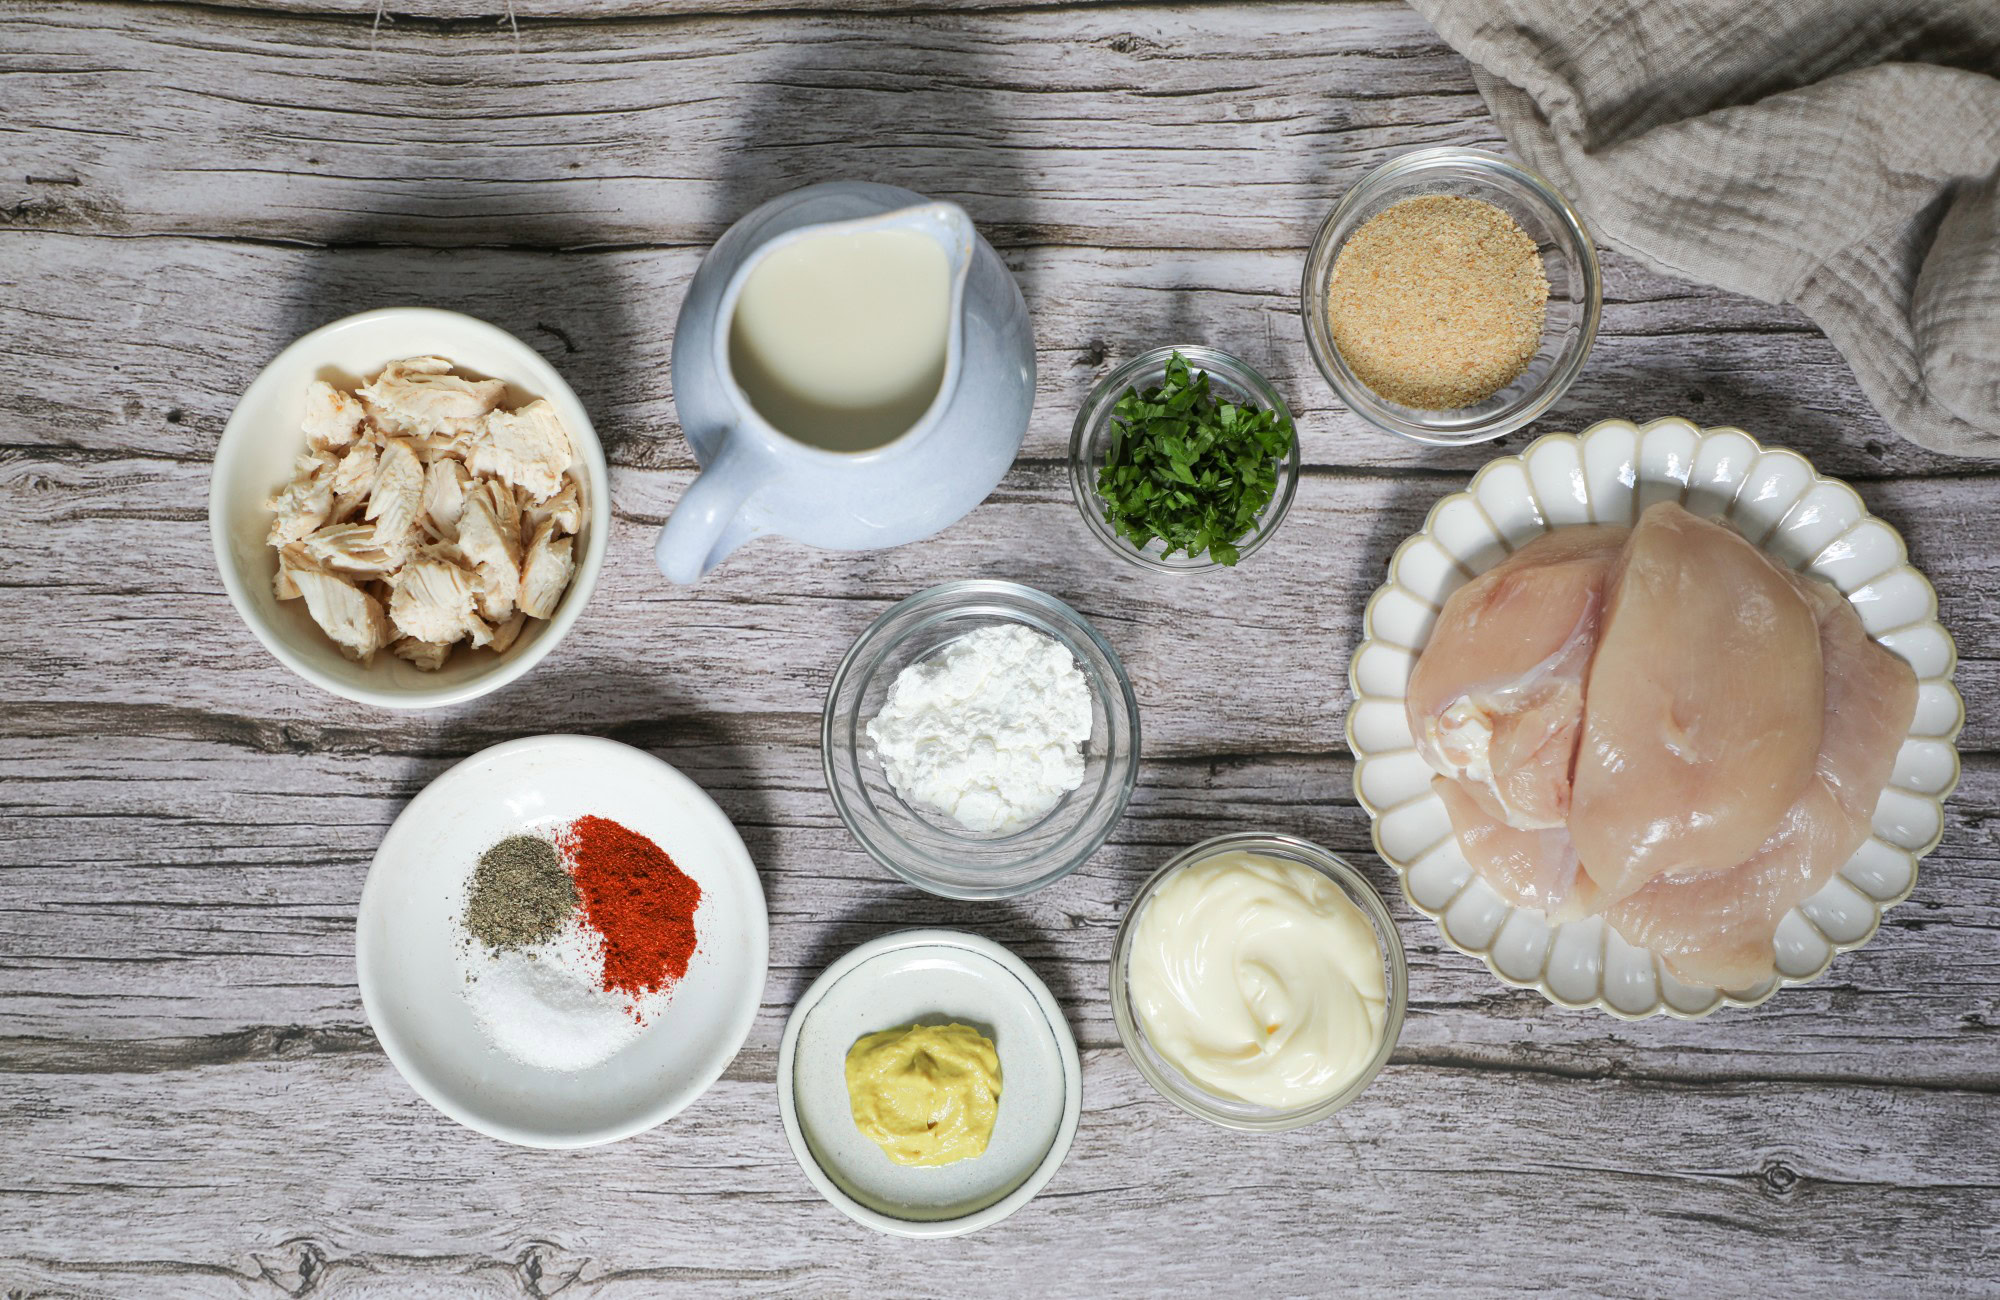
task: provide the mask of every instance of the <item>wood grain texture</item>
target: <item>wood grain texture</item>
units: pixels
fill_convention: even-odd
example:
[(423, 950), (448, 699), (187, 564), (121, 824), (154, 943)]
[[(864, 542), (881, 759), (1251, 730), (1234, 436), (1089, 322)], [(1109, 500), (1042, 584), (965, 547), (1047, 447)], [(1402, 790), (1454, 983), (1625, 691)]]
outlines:
[[(1117, 1050), (1086, 1055), (1084, 1114), (1073, 1153), (1043, 1194), (1001, 1228), (946, 1243), (885, 1240), (834, 1215), (804, 1183), (775, 1122), (771, 1057), (753, 1053), (671, 1127), (588, 1153), (516, 1151), (456, 1129), (415, 1100), (383, 1059), (362, 1053), (193, 1070), (141, 1112), (125, 1078), (33, 1078), (19, 1097), (47, 1135), (49, 1156), (11, 1200), (33, 1214), (17, 1258), (22, 1287), (68, 1292), (87, 1277), (105, 1293), (205, 1296), (448, 1294), (470, 1296), (1189, 1294), (1516, 1294), (1540, 1269), (1557, 1289), (1600, 1297), (1678, 1294), (1694, 1279), (1783, 1278), (1786, 1285), (1833, 1290), (1864, 1276), (1871, 1294), (1990, 1295), (1983, 1278), (1939, 1263), (1976, 1260), (1996, 1249), (1991, 1170), (1967, 1160), (1967, 1147), (2000, 1144), (2000, 1110), (1976, 1094), (1743, 1082), (1688, 1085), (1614, 1079), (1586, 1082), (1486, 1071), (1390, 1066), (1368, 1106), (1306, 1133), (1260, 1139), (1254, 1146), (1163, 1105)], [(132, 1259), (131, 1236), (79, 1241), (78, 1216), (143, 1226), (145, 1243), (209, 1243), (201, 1257)], [(268, 1183), (233, 1160), (242, 1133), (273, 1133), (292, 1178)]]
[[(1303, 350), (1295, 292), (1302, 247), (1339, 191), (1385, 155), (1423, 143), (1496, 140), (1463, 66), (1410, 12), (1383, 4), (754, 6), (734, 0), (521, 0), (518, 47), (491, 0), (450, 0), (371, 30), (366, 0), (264, 0), (240, 6), (58, 4), (0, 10), (0, 557), (0, 1296), (548, 1296), (933, 1294), (938, 1263), (969, 1270), (959, 1294), (1768, 1294), (1772, 1284), (1865, 1294), (2000, 1295), (2000, 636), (2000, 475), (1902, 444), (1880, 424), (1831, 345), (1795, 313), (1664, 278), (1610, 254), (1603, 331), (1586, 374), (1548, 420), (1494, 447), (1426, 450), (1371, 434), (1334, 401)], [(1282, 827), (1349, 854), (1394, 899), (1353, 798), (1340, 725), (1360, 609), (1396, 543), (1486, 458), (1548, 429), (1667, 414), (1742, 426), (1852, 480), (1937, 585), (1970, 715), (1944, 842), (1872, 944), (1756, 1011), (1628, 1025), (1503, 987), (1397, 899), (1413, 1004), (1394, 1062), (1363, 1102), (1313, 1130), (1254, 1142), (1202, 1126), (1154, 1097), (1117, 1047), (1104, 976), (1117, 919), (1143, 876), (1180, 846), (1222, 831)], [(554, 730), (610, 735), (668, 758), (718, 798), (759, 861), (772, 907), (772, 972), (748, 1046), (719, 1085), (668, 1127), (601, 1151), (522, 1152), (461, 1131), (417, 1101), (376, 1048), (353, 985), (353, 910), (375, 845), (403, 804), (448, 764), (504, 738)], [(237, 394), (285, 341), (340, 314), (396, 301), (456, 307), (495, 321), (544, 352), (589, 405), (614, 463), (614, 528), (600, 589), (570, 638), (524, 682), (471, 705), (406, 717), (327, 698), (287, 674), (236, 623), (208, 554), (206, 464)], [(1036, 318), (1041, 388), (1023, 456), (989, 502), (929, 543), (855, 556), (760, 539), (695, 589), (670, 589), (652, 569), (650, 537), (696, 469), (675, 425), (667, 368), (674, 311), (706, 243), (742, 209), (798, 183), (864, 173), (965, 202), (1004, 251)], [(1011, 905), (952, 904), (892, 882), (839, 826), (819, 773), (817, 716), (841, 651), (889, 603), (936, 581), (1012, 577), (1061, 595), (1100, 625), (1131, 670), (1146, 730), (1139, 790), (1110, 844), (1072, 878)], [(1086, 1113), (1075, 1151), (1044, 1195), (1006, 1225), (957, 1243), (891, 1242), (847, 1223), (813, 1194), (784, 1145), (771, 1093), (784, 1015), (818, 970), (857, 942), (910, 924), (964, 927), (1009, 945), (1049, 980), (1086, 1052)], [(1072, 412), (1119, 360), (1164, 341), (1210, 342), (1249, 358), (1294, 402), (1308, 464), (1291, 518), (1242, 572), (1171, 582), (1134, 579), (1093, 547), (1070, 500), (1064, 461)]]
[[(509, 25), (558, 25), (612, 19), (638, 19), (668, 22), (715, 17), (794, 17), (839, 15), (906, 16), (975, 12), (1000, 13), (1126, 3), (1130, 0), (411, 0), (202, 0), (207, 6), (266, 13), (359, 21), (398, 34), (412, 35), (467, 28), (511, 32)], [(1179, 8), (1226, 6), (1238, 0), (1179, 0)], [(1362, 4), (1380, 7), (1380, 0), (1317, 0), (1324, 4)]]
[(856, 174), (964, 202), (997, 243), (1288, 248), (1303, 243), (1338, 191), (1390, 153), (1419, 144), (1497, 141), (1461, 62), (1410, 10), (1317, 4), (898, 16), (814, 15), (530, 27), (519, 42), (485, 25), (378, 35), (350, 20), (136, 8), (107, 31), (101, 8), (57, 5), (4, 14), (0, 105), (33, 129), (14, 139), (0, 209), (13, 227), (120, 234), (215, 233), (337, 245), (406, 241), (445, 246), (703, 245), (756, 201), (813, 179)]

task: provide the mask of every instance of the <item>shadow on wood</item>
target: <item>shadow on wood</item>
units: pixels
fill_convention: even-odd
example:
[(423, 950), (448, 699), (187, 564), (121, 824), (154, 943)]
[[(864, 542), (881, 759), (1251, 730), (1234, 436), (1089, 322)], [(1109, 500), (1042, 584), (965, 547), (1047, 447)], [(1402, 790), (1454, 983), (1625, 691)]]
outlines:
[(1022, 170), (1023, 151), (1011, 143), (997, 96), (1004, 83), (1004, 49), (993, 45), (989, 31), (950, 24), (864, 26), (839, 23), (786, 51), (784, 61), (768, 75), (741, 89), (733, 110), (738, 120), (726, 168), (710, 187), (709, 214), (718, 231), (768, 199), (802, 186), (841, 178), (892, 184), (964, 206), (989, 241), (1002, 248), (1018, 243), (1035, 224), (1033, 179)]

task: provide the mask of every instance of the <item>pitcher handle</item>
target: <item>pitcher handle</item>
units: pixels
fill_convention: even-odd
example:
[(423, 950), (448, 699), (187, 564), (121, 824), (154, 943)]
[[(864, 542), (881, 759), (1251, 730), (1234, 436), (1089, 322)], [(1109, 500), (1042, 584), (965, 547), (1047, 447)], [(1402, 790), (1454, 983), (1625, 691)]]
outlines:
[(742, 515), (745, 502), (764, 480), (752, 457), (742, 452), (738, 438), (725, 437), (714, 461), (702, 469), (677, 502), (656, 541), (656, 561), (665, 578), (679, 585), (692, 585), (757, 531)]

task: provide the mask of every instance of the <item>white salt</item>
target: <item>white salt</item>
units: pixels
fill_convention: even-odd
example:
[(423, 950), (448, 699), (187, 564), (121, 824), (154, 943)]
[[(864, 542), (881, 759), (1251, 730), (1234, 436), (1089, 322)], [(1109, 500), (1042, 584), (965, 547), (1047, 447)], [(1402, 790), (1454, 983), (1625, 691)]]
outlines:
[(599, 1065), (636, 1038), (644, 1027), (631, 1011), (631, 998), (603, 990), (602, 940), (573, 918), (557, 938), (545, 944), (495, 953), (468, 937), (459, 944), (460, 964), (467, 979), (463, 992), (482, 1030), (499, 1050), (523, 1064), (554, 1071), (573, 1072)]

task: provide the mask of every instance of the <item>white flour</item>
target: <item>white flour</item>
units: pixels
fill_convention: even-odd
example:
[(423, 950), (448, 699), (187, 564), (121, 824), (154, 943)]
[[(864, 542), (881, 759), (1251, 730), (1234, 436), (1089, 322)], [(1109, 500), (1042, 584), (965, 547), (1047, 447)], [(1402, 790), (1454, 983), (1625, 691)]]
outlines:
[(938, 653), (903, 670), (891, 686), (883, 710), (865, 728), (892, 785), (907, 802), (944, 814), (974, 832), (1013, 831), (1036, 822), (1082, 782), (1085, 768), (1081, 747), (1090, 736), (1093, 710), (1090, 688), (1068, 648), (1025, 625), (1012, 624), (983, 627), (946, 644)]
[(642, 1026), (629, 1009), (631, 998), (604, 991), (601, 941), (574, 917), (554, 940), (527, 948), (494, 953), (466, 936), (458, 946), (461, 968), (467, 979), (463, 992), (479, 1024), (495, 1047), (519, 1062), (544, 1069), (567, 1072), (590, 1068), (608, 1059), (640, 1034)]

